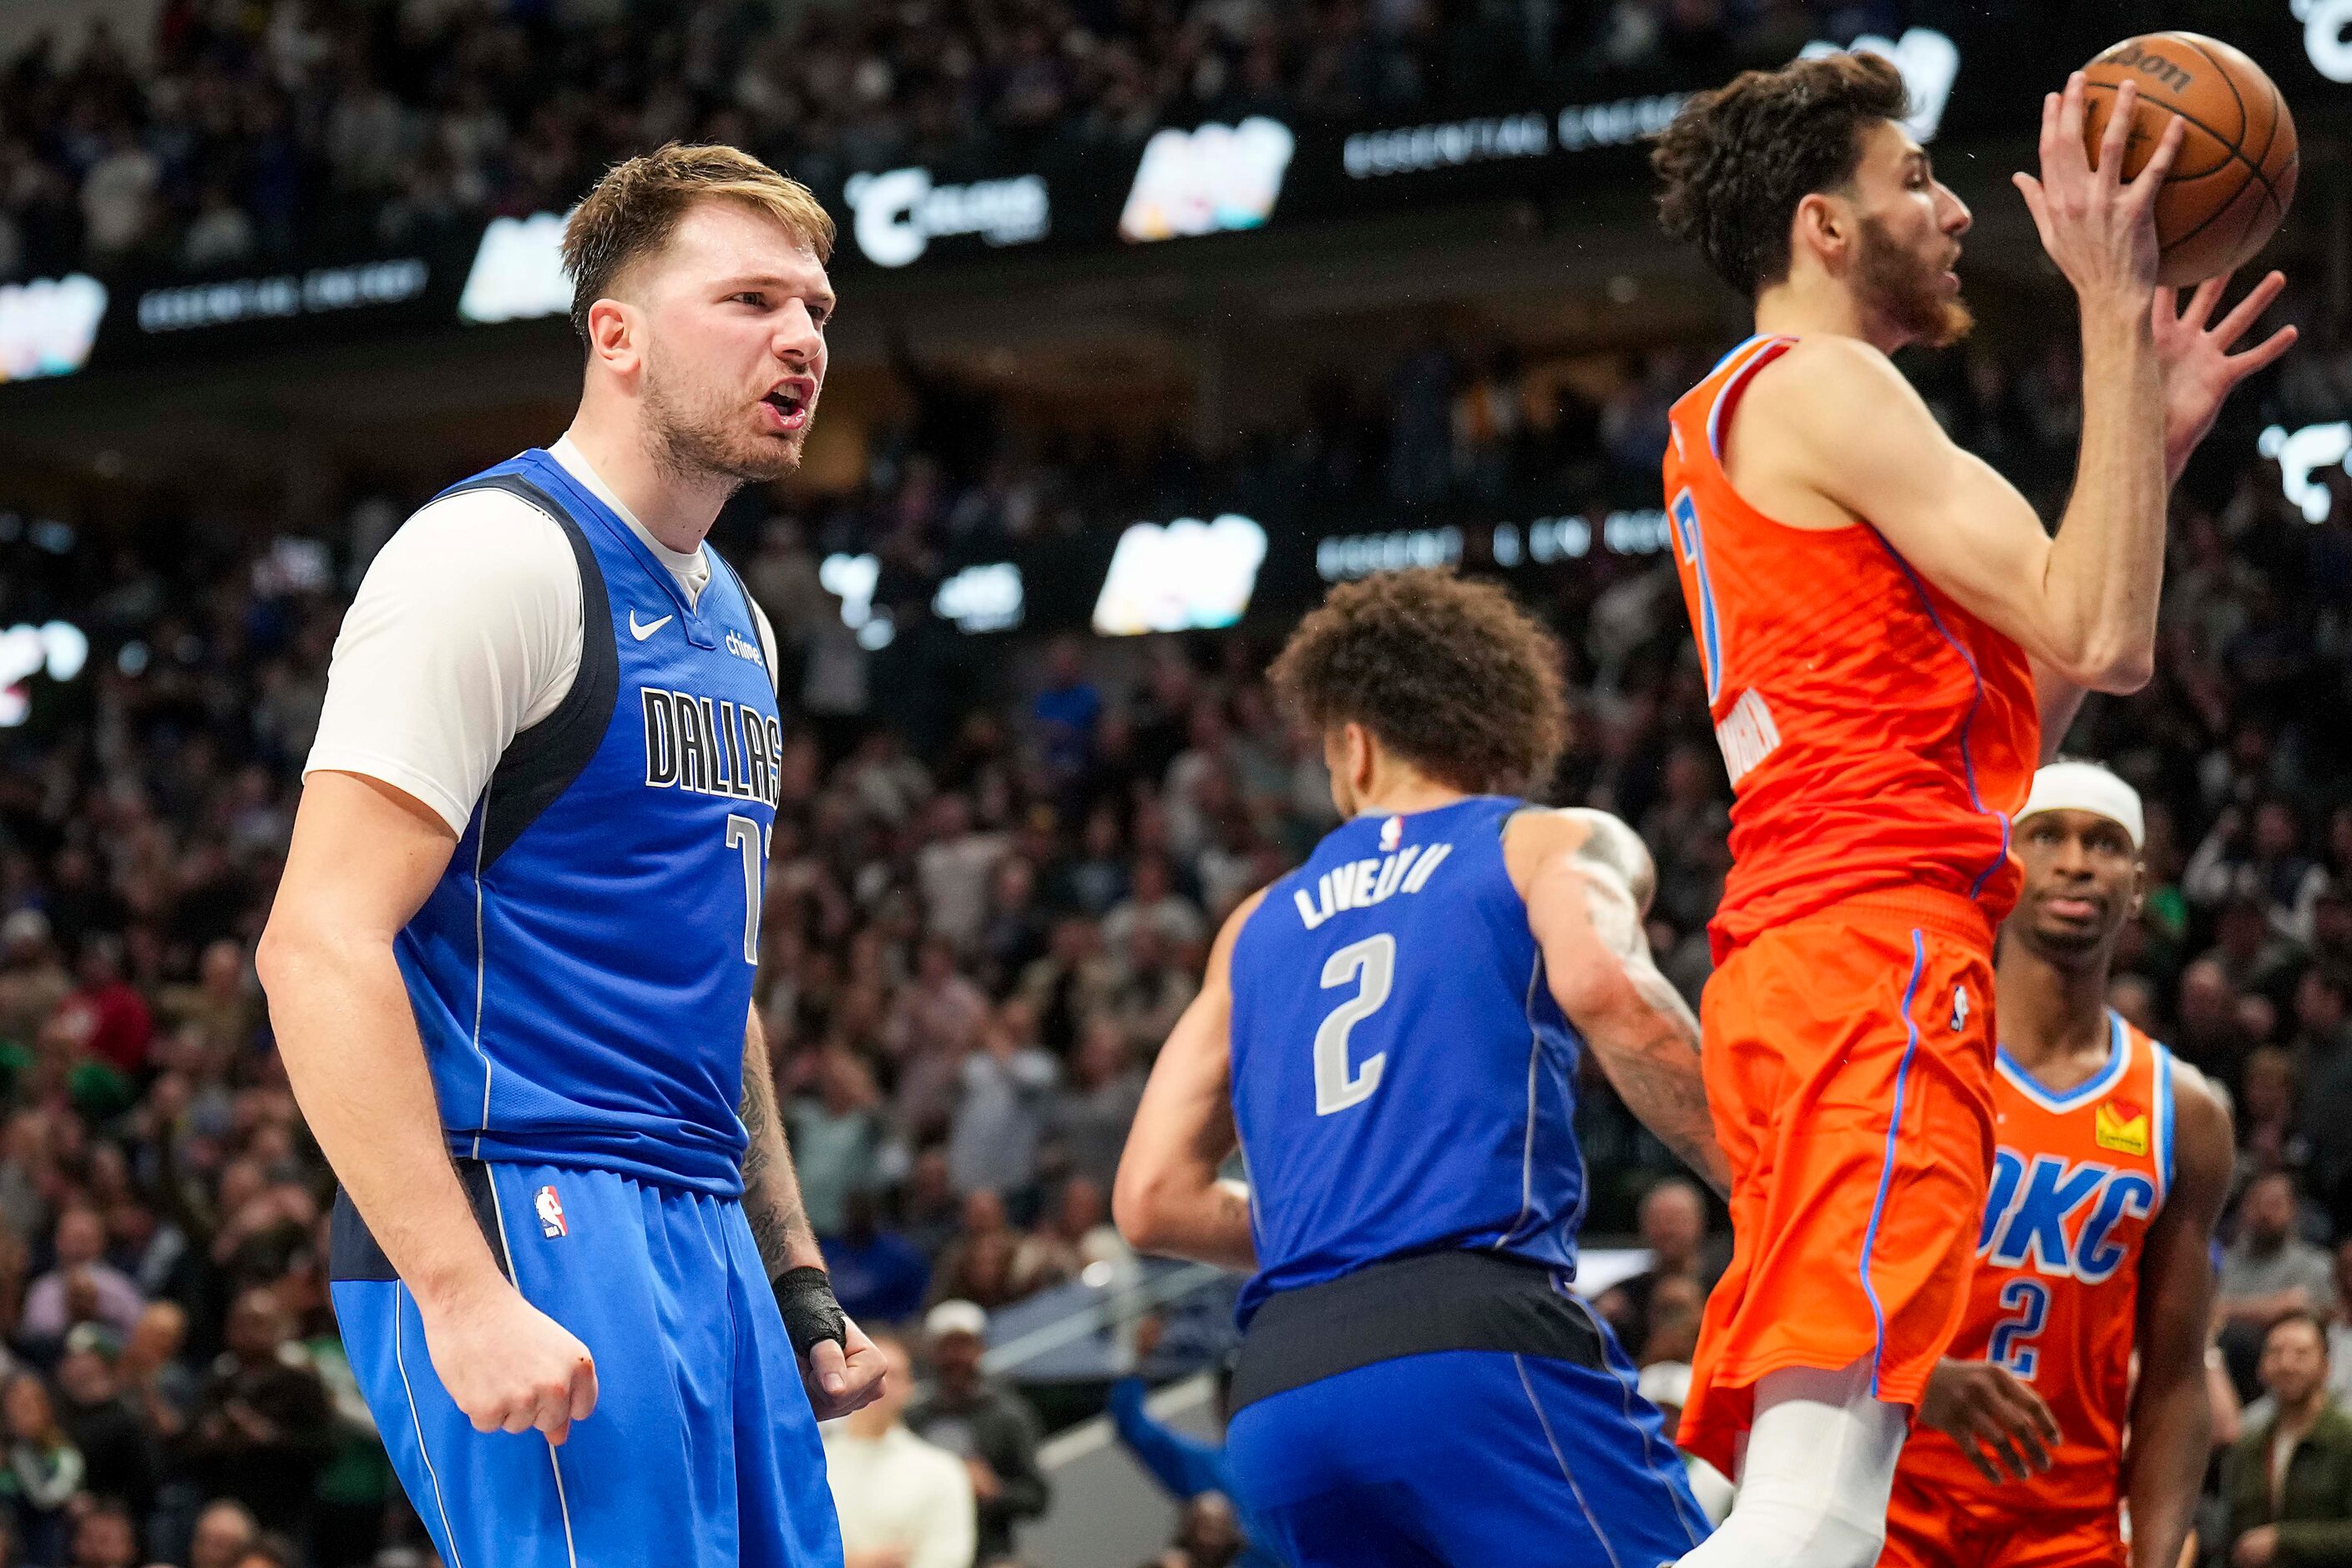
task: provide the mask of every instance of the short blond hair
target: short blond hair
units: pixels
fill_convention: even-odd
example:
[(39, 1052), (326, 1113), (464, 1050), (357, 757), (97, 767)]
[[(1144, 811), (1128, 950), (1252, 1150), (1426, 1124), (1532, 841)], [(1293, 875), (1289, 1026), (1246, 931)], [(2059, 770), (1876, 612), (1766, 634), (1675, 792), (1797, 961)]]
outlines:
[(661, 250), (695, 202), (713, 198), (737, 202), (777, 221), (822, 262), (829, 260), (836, 234), (835, 222), (809, 189), (734, 146), (672, 142), (610, 167), (567, 221), (563, 241), (564, 266), (575, 287), (570, 319), (576, 333), (586, 342), (589, 310), (629, 266)]

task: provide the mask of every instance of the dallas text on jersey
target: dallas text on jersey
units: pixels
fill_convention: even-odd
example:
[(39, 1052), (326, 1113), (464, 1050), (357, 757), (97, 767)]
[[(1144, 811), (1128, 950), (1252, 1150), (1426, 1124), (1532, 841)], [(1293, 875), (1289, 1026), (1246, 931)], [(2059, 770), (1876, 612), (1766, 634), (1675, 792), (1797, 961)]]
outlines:
[(758, 799), (774, 807), (779, 793), (775, 764), (783, 749), (781, 721), (725, 700), (651, 687), (640, 688), (644, 712), (646, 784), (656, 788), (676, 787), (696, 793), (740, 799)]

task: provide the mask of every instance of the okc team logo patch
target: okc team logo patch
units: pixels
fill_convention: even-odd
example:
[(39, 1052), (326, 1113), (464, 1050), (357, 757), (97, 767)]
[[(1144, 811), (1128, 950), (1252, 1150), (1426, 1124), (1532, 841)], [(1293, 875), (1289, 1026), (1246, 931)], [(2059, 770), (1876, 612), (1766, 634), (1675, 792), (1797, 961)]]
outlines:
[(2094, 1115), (2094, 1141), (2103, 1149), (2135, 1155), (2146, 1155), (2149, 1150), (2149, 1127), (2147, 1114), (2135, 1104), (2121, 1100), (2110, 1100), (2096, 1106)]
[(1392, 852), (1397, 849), (1401, 842), (1402, 824), (1401, 816), (1392, 816), (1384, 821), (1380, 833), (1379, 847), (1382, 852)]
[(568, 1223), (554, 1186), (550, 1184), (539, 1188), (534, 1196), (534, 1206), (544, 1237), (557, 1238), (568, 1236)]

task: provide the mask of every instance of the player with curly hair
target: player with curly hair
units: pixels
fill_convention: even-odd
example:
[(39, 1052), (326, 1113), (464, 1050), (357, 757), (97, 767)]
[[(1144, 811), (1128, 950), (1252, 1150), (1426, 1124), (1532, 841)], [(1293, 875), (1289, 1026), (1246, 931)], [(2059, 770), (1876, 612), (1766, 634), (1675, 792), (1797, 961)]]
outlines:
[[(1118, 1224), (1137, 1247), (1249, 1270), (1228, 1450), (1241, 1500), (1283, 1558), (1301, 1568), (1452, 1563), (1613, 1562), (1647, 1567), (1697, 1544), (1708, 1526), (1621, 1348), (1570, 1289), (1586, 1190), (1573, 1129), (1578, 1058), (1589, 1047), (1631, 1108), (1720, 1192), (1727, 1180), (1699, 1082), (1696, 1021), (1654, 965), (1643, 926), (1654, 870), (1639, 838), (1612, 816), (1529, 805), (1567, 736), (1559, 647), (1497, 586), (1417, 570), (1343, 585), (1299, 626), (1271, 671), (1277, 692), (1322, 741), (1340, 825), (1300, 868), (1239, 906), (1216, 940), (1203, 987), (1162, 1048), (1131, 1131), (1114, 1195)], [(1247, 1158), (1248, 1189), (1218, 1179), (1237, 1144)]]

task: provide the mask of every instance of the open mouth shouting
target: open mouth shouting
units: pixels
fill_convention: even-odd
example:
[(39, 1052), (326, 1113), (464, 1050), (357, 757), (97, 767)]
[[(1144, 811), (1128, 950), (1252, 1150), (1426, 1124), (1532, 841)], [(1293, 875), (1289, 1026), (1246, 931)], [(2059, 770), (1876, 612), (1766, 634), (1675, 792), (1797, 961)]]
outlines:
[(818, 384), (809, 376), (788, 377), (776, 384), (761, 398), (762, 418), (771, 433), (782, 435), (796, 434), (805, 430), (810, 421)]

